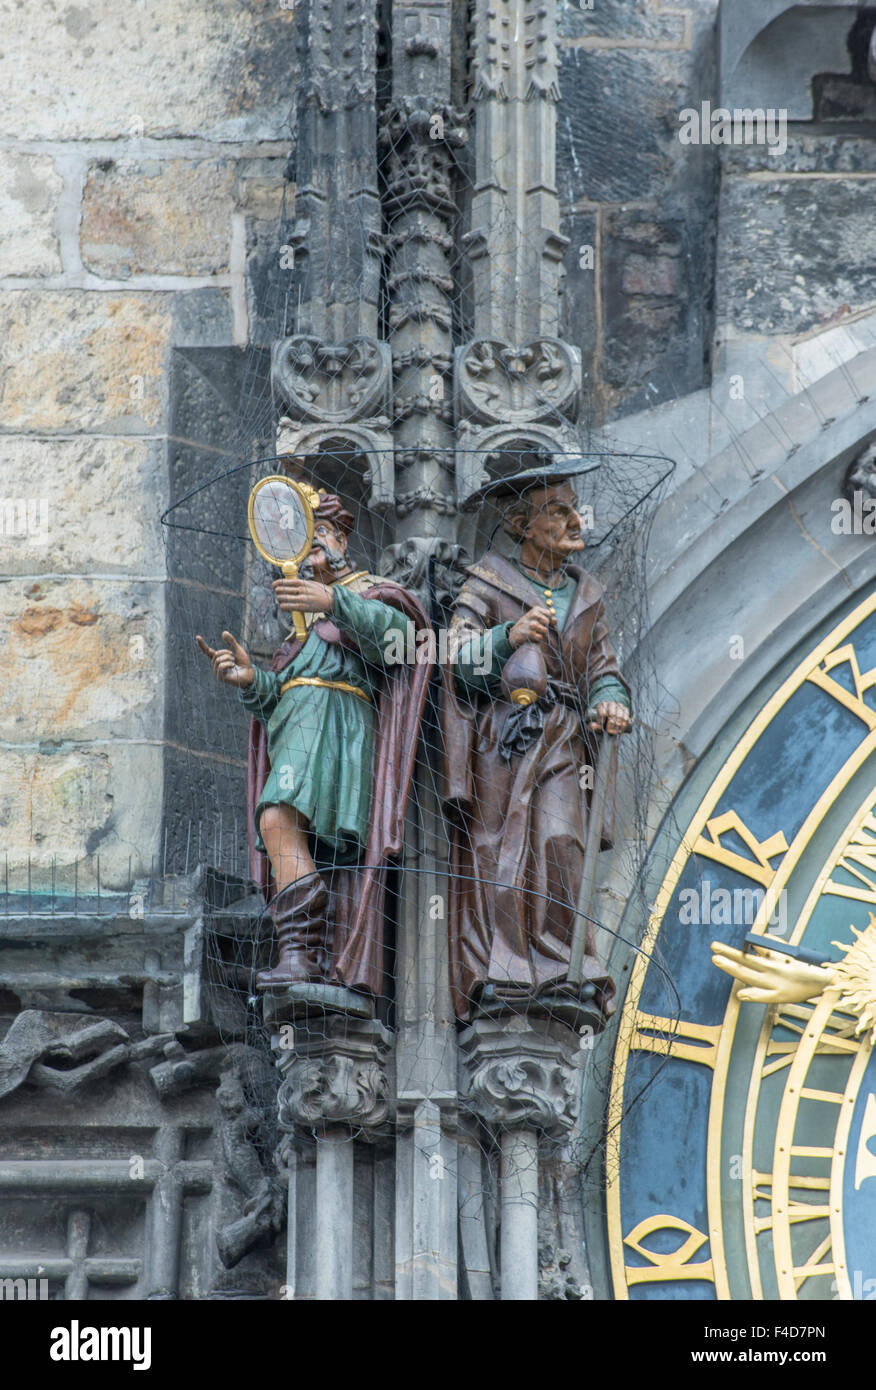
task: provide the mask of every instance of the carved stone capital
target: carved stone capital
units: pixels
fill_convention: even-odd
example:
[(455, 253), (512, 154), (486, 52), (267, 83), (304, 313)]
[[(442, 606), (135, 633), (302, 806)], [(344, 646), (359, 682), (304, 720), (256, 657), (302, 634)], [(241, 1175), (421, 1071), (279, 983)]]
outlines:
[(519, 1017), (500, 1020), (478, 1019), (459, 1038), (461, 1062), (460, 1094), (462, 1105), (492, 1130), (500, 1132), (512, 1129), (535, 1129), (548, 1138), (560, 1139), (570, 1133), (578, 1116), (581, 1056), (574, 1033), (560, 1024)]
[[(467, 143), (466, 113), (437, 103), (424, 94), (403, 97), (384, 109), (379, 119), (378, 142), (385, 154), (384, 175), (385, 180), (384, 209), (390, 217), (407, 216), (418, 211), (435, 214), (445, 221), (455, 216), (456, 206), (452, 184), (453, 152)], [(435, 241), (435, 229), (427, 226), (407, 229), (404, 234)], [(452, 279), (448, 291), (452, 290)]]
[(445, 144), (453, 148), (461, 148), (467, 143), (469, 115), (465, 110), (436, 102), (426, 94), (411, 94), (397, 98), (381, 112), (379, 126), (379, 140), (382, 145), (394, 147), (403, 139), (409, 139), (434, 150), (436, 145)]
[(294, 421), (336, 424), (365, 420), (384, 414), (388, 406), (392, 370), (391, 355), (388, 345), (367, 336), (359, 336), (337, 344), (326, 342), (312, 335), (298, 334), (275, 343), (272, 352), (272, 373), (275, 390)]
[[(327, 1015), (318, 1025), (311, 1018), (307, 1026), (286, 1026), (275, 1045), (275, 1056), (283, 1079), (278, 1094), (278, 1117), (281, 1128), (288, 1131), (298, 1128), (318, 1133), (340, 1125), (348, 1125), (370, 1137), (375, 1136), (389, 1119), (390, 1107), (387, 1066), (392, 1036), (379, 1022)], [(290, 1033), (295, 1032), (291, 1047), (283, 1045)]]

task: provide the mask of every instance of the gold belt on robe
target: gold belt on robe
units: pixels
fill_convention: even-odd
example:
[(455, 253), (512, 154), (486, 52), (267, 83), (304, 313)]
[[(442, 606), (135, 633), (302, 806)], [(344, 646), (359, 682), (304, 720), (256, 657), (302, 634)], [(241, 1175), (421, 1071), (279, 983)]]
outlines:
[(350, 683), (342, 681), (332, 681), (314, 677), (300, 677), (291, 679), (281, 686), (281, 696), (294, 687), (303, 686), (316, 687), (341, 690), (354, 695), (371, 704), (371, 697), (362, 689)]

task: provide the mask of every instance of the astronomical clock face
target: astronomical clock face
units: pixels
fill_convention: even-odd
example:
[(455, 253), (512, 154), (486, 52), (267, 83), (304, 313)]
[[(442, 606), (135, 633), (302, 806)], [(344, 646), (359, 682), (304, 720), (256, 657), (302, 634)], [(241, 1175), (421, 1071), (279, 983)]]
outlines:
[(766, 702), (739, 726), (731, 753), (722, 740), (723, 765), (702, 766), (687, 825), (676, 824), (674, 856), (658, 889), (642, 952), (634, 965), (616, 1042), (608, 1125), (607, 1198), (611, 1293), (615, 1299), (788, 1300), (876, 1299), (876, 938), (876, 594), (849, 612), (774, 687)]

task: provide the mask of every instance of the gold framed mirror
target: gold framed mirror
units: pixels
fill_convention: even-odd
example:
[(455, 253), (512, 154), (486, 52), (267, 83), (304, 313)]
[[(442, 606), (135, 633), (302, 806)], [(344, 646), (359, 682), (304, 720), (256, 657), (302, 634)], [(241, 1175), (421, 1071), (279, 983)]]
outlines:
[[(285, 578), (296, 578), (300, 564), (306, 557), (312, 545), (314, 530), (314, 513), (319, 504), (319, 493), (308, 485), (281, 475), (270, 475), (256, 482), (250, 493), (248, 504), (248, 523), (253, 542), (261, 555), (271, 564), (277, 567)], [(294, 611), (292, 617), (295, 634), (303, 642), (308, 630), (303, 614)]]

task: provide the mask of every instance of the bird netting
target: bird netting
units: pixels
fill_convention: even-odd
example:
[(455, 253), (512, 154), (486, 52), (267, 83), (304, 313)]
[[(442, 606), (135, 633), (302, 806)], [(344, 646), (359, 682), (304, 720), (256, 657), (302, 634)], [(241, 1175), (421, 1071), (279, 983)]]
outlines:
[[(635, 953), (648, 918), (641, 873), (659, 802), (654, 743), (668, 710), (646, 643), (648, 530), (673, 463), (645, 452), (597, 451), (564, 346), (549, 336), (518, 350), (482, 332), (490, 287), (474, 274), (467, 240), (474, 179), (463, 128), (450, 139), (453, 113), (440, 113), (440, 142), (414, 111), (381, 124), (383, 266), (376, 287), (368, 269), (374, 230), (352, 202), (343, 230), (317, 255), (306, 249), (286, 208), (276, 229), (277, 272), (258, 311), (263, 340), (276, 339), (272, 374), (260, 349), (249, 350), (234, 430), (218, 468), (214, 448), (189, 447), (164, 516), (170, 597), (169, 691), (185, 771), (166, 807), (166, 873), (187, 875), (200, 864), (211, 887), (208, 966), (214, 1027), (233, 1051), (244, 1104), (262, 1116), (259, 1143), (265, 1155), (306, 1158), (326, 1133), (325, 1106), (308, 1105), (307, 1082), (296, 1083), (295, 1120), (280, 1145), (272, 1055), (313, 1059), (323, 1041), (357, 1037), (363, 1019), (410, 1038), (412, 1019), (441, 1018), (440, 1045), (430, 1035), (427, 1085), (456, 1071), (454, 1036), (478, 1020), (535, 1020), (579, 1052), (579, 1082), (604, 1095), (612, 1058), (601, 1035), (618, 1003), (605, 962), (619, 936)], [(312, 549), (285, 572), (258, 552), (247, 524), (247, 500), (256, 484), (271, 476), (293, 480), (310, 500)], [(560, 330), (543, 308), (556, 289), (527, 274), (527, 230), (505, 209), (491, 225), (491, 276), (515, 280), (518, 340), (532, 323)], [(563, 1188), (575, 1203), (601, 1182), (604, 1125), (581, 1125), (579, 1096), (569, 1096), (559, 1140)], [(483, 1189), (468, 1195), (495, 1236), (496, 1126), (473, 1125)], [(365, 1113), (340, 1103), (331, 1128), (378, 1143), (392, 1100), (380, 1094)], [(376, 342), (358, 333), (329, 348), (313, 326), (330, 322), (341, 339), (357, 302), (373, 300)], [(540, 519), (563, 544), (541, 564), (526, 527)], [(510, 400), (511, 425), (489, 433), (496, 379)], [(600, 850), (614, 843), (611, 887), (595, 894)], [(550, 1267), (550, 1297), (573, 1297), (574, 1274)], [(435, 943), (428, 970), (415, 963), (410, 943), (428, 930)], [(344, 424), (341, 395), (368, 427)], [(391, 405), (379, 383), (388, 366), (391, 353)], [(514, 685), (502, 674), (524, 657)]]

